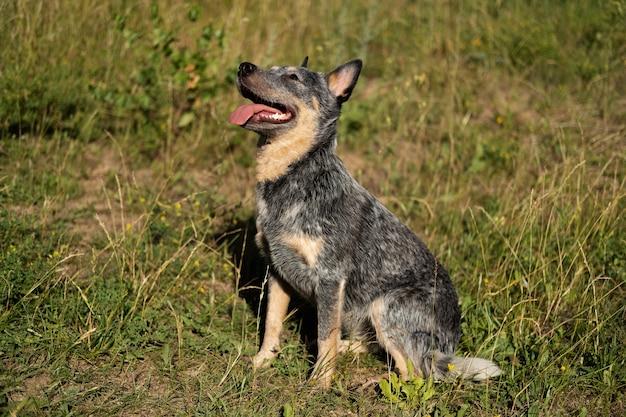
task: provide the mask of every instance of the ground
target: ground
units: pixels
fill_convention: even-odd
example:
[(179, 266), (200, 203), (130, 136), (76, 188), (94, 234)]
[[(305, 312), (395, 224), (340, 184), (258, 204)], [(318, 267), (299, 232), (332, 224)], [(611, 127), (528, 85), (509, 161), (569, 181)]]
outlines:
[[(626, 412), (626, 306), (626, 46), (625, 2), (404, 2), (243, 2), (211, 6), (179, 1), (135, 2), (85, 0), (80, 2), (15, 0), (0, 6), (0, 410), (9, 415), (261, 415), (306, 416), (396, 415), (437, 416), (623, 416)], [(463, 334), (458, 352), (492, 358), (505, 372), (489, 383), (397, 381), (384, 354), (343, 355), (332, 389), (326, 392), (307, 382), (314, 358), (314, 314), (298, 302), (283, 334), (283, 349), (271, 368), (253, 373), (250, 360), (259, 346), (264, 304), (264, 266), (253, 245), (255, 134), (227, 124), (228, 114), (242, 102), (233, 83), (238, 63), (245, 60), (264, 66), (298, 64), (306, 54), (313, 70), (326, 71), (357, 56), (365, 61), (362, 76), (341, 117), (338, 152), (354, 176), (424, 240), (450, 272), (460, 296)], [(382, 383), (362, 388), (362, 381), (386, 372)]]

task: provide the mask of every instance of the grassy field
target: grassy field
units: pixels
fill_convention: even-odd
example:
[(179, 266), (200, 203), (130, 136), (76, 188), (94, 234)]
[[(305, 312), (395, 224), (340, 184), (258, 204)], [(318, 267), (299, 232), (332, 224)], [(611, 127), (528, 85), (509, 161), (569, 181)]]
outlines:
[[(370, 416), (625, 416), (626, 410), (626, 1), (353, 1), (214, 2), (93, 0), (0, 1), (0, 414), (23, 416), (113, 415)], [(458, 351), (493, 358), (505, 373), (487, 384), (411, 381), (361, 389), (360, 382), (389, 368), (385, 355), (342, 356), (333, 389), (324, 393), (306, 381), (312, 365), (311, 311), (298, 305), (286, 328), (282, 353), (271, 368), (253, 374), (249, 360), (259, 346), (263, 267), (253, 247), (255, 135), (227, 124), (227, 116), (241, 101), (233, 82), (238, 63), (245, 59), (261, 65), (296, 65), (308, 54), (313, 70), (326, 71), (356, 56), (366, 63), (352, 100), (344, 106), (338, 152), (356, 178), (422, 237), (449, 270), (461, 298), (463, 337)]]

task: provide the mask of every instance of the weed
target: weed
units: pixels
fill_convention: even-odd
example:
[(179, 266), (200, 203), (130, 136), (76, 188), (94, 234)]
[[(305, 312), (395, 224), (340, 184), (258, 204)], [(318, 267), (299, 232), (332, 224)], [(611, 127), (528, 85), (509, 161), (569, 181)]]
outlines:
[(469, 409), (469, 404), (463, 404), (457, 407), (454, 407), (455, 411), (450, 411), (449, 406), (438, 400), (437, 395), (437, 391), (432, 378), (425, 379), (415, 375), (411, 365), (409, 362), (409, 374), (411, 377), (407, 380), (402, 380), (396, 373), (392, 372), (389, 374), (388, 379), (381, 379), (379, 385), (382, 396), (385, 400), (403, 410), (410, 411), (413, 416), (464, 417)]
[[(147, 125), (153, 128), (159, 137), (164, 138), (171, 134), (177, 135), (181, 129), (187, 129), (205, 113), (207, 105), (225, 84), (224, 70), (211, 64), (224, 47), (224, 32), (209, 25), (202, 27), (200, 34), (192, 47), (186, 45), (192, 41), (183, 42), (179, 37), (180, 28), (170, 30), (162, 17), (157, 2), (152, 2), (150, 9), (150, 18), (151, 26), (143, 32), (131, 29), (127, 22), (129, 11), (115, 15), (113, 19), (116, 31), (122, 36), (125, 50), (136, 53), (129, 55), (137, 60), (130, 77), (124, 84), (97, 82), (90, 86), (94, 98), (108, 109), (107, 114), (120, 127), (130, 126), (135, 129), (142, 128)], [(198, 6), (190, 6), (187, 15), (187, 26), (195, 24), (199, 17), (200, 12)]]

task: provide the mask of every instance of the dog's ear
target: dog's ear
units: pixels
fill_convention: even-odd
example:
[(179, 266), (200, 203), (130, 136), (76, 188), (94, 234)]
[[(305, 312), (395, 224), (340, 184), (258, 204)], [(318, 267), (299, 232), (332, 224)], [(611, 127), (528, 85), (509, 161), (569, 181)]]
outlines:
[(301, 65), (301, 67), (306, 68), (307, 68), (308, 64), (308, 60), (309, 58), (310, 57), (306, 56), (303, 61)]
[(359, 59), (355, 59), (340, 66), (326, 75), (326, 79), (328, 87), (332, 94), (334, 94), (339, 104), (340, 104), (348, 100), (356, 84), (362, 67), (362, 61)]

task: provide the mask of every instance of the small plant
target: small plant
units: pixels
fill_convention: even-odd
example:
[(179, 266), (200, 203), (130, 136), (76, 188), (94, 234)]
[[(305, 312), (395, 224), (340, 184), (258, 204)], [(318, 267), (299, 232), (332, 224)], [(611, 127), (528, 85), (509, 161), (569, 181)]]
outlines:
[(409, 361), (409, 373), (412, 377), (404, 382), (395, 372), (390, 372), (388, 380), (382, 379), (379, 384), (382, 393), (386, 400), (402, 409), (413, 409), (418, 407), (422, 409), (433, 408), (428, 403), (430, 399), (434, 396), (436, 392), (433, 386), (433, 382), (432, 378), (425, 379), (415, 375), (413, 365)]
[[(131, 64), (131, 75), (127, 81), (121, 85), (101, 82), (92, 83), (91, 90), (95, 98), (106, 106), (114, 120), (113, 129), (131, 127), (136, 129), (148, 126), (157, 131), (159, 138), (172, 134), (176, 136), (182, 131), (189, 128), (200, 118), (203, 111), (225, 81), (218, 68), (210, 65), (213, 56), (224, 47), (224, 32), (209, 25), (203, 27), (192, 46), (178, 38), (179, 28), (169, 28), (164, 21), (156, 3), (152, 3), (150, 10), (150, 27), (145, 34), (128, 27), (126, 15), (122, 14), (115, 15), (113, 21), (116, 30), (124, 40), (125, 48), (130, 51), (130, 55), (137, 56), (137, 62)], [(196, 23), (199, 16), (199, 9), (192, 5), (187, 12), (187, 19), (190, 24)]]
[(463, 417), (468, 409), (470, 405), (464, 404), (455, 411), (449, 411), (445, 404), (432, 401), (435, 397), (436, 393), (434, 386), (434, 381), (431, 377), (426, 379), (416, 375), (412, 363), (408, 362), (410, 379), (406, 380), (401, 379), (396, 373), (390, 372), (388, 380), (382, 378), (378, 385), (385, 400), (403, 410), (414, 410), (418, 415), (444, 417)]

